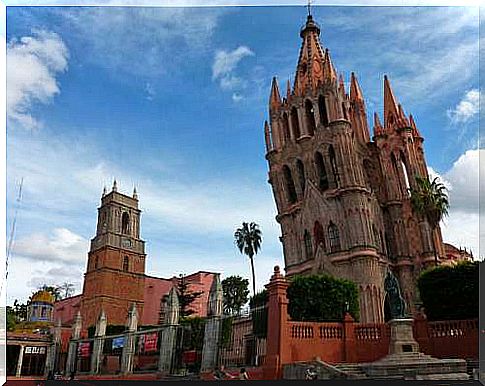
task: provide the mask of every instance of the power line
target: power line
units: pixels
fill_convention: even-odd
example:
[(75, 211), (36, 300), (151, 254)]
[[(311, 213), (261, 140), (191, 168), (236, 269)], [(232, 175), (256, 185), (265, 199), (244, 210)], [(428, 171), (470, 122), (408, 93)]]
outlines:
[(18, 213), (22, 196), (23, 180), (24, 182), (23, 176), (19, 186), (18, 194), (17, 195), (15, 208), (13, 220), (8, 242), (6, 254), (5, 273), (5, 277), (1, 285), (0, 290), (0, 294), (2, 293), (4, 284), (7, 280), (8, 276), (8, 271), (9, 261), (14, 241), (16, 225)]

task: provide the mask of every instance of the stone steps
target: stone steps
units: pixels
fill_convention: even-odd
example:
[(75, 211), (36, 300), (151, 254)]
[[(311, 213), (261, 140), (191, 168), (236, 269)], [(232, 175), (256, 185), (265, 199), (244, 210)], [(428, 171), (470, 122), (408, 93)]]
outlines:
[(337, 369), (347, 374), (350, 379), (363, 379), (367, 378), (367, 375), (359, 365), (344, 364), (340, 364), (335, 366)]

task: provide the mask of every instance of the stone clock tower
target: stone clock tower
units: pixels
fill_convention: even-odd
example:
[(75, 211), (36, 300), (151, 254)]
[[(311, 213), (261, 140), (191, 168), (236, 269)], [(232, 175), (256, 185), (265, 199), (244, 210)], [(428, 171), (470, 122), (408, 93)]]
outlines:
[(82, 307), (83, 325), (87, 328), (95, 324), (97, 318), (102, 310), (104, 310), (109, 324), (125, 324), (127, 313), (132, 304), (136, 304), (139, 315), (143, 312), (145, 277), (145, 258), (144, 241), (140, 239), (140, 211), (138, 207), (138, 197), (135, 189), (132, 197), (119, 193), (115, 181), (111, 192), (104, 191), (98, 211), (98, 216), (96, 236), (92, 239), (88, 259), (84, 282)]

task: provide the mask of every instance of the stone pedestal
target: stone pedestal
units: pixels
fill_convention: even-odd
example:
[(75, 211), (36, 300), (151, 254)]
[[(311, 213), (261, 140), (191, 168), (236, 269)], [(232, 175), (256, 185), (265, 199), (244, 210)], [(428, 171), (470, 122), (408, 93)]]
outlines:
[(469, 379), (466, 369), (466, 361), (462, 359), (438, 359), (424, 354), (419, 351), (419, 346), (413, 336), (413, 319), (394, 319), (389, 322), (391, 333), (389, 349), (389, 355), (380, 360), (370, 363), (360, 365), (368, 378), (377, 379), (397, 379), (420, 380), (464, 380)]
[(415, 340), (413, 334), (413, 319), (394, 319), (389, 322), (390, 330), (390, 335), (389, 354), (419, 353), (419, 345)]

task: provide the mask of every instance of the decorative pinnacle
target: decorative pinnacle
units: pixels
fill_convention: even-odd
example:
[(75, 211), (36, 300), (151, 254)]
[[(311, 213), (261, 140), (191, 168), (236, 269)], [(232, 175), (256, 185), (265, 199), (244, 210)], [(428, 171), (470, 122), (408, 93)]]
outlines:
[(136, 187), (134, 187), (133, 192), (133, 197), (134, 199), (138, 199), (138, 196)]
[(102, 198), (103, 197), (107, 194), (107, 189), (105, 185), (103, 188)]
[(117, 192), (117, 183), (116, 179), (114, 179), (112, 189), (112, 191)]

